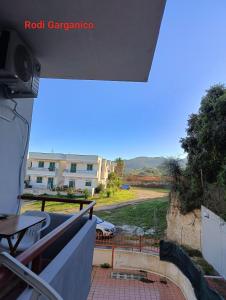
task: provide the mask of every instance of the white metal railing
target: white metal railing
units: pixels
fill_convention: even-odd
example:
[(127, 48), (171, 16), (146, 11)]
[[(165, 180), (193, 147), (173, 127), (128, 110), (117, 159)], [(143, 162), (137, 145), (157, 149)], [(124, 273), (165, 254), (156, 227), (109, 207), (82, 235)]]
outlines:
[(63, 172), (67, 174), (97, 174), (97, 170), (79, 170), (79, 169), (75, 171), (71, 171), (70, 169), (65, 169)]
[(34, 289), (37, 294), (37, 297), (32, 299), (36, 299), (37, 298), (37, 300), (40, 295), (46, 296), (49, 300), (63, 300), (63, 299), (50, 285), (37, 275), (28, 268), (21, 263), (9, 254), (6, 252), (1, 252), (0, 255), (0, 265), (4, 266), (10, 270), (19, 277), (30, 286)]
[(39, 171), (46, 171), (55, 172), (56, 170), (56, 168), (52, 168), (48, 167), (50, 168), (42, 167), (44, 168), (36, 167), (29, 167), (26, 169), (30, 170)]

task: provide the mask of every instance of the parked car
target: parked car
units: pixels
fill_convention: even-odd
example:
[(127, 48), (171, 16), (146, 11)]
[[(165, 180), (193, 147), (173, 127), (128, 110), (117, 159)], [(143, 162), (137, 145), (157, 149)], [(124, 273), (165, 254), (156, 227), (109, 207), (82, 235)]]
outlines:
[(105, 221), (100, 218), (96, 216), (95, 216), (97, 220), (96, 225), (96, 230), (97, 238), (109, 237), (114, 235), (116, 232), (116, 227), (112, 223)]
[(130, 185), (128, 184), (122, 184), (120, 188), (123, 190), (129, 190), (130, 189)]

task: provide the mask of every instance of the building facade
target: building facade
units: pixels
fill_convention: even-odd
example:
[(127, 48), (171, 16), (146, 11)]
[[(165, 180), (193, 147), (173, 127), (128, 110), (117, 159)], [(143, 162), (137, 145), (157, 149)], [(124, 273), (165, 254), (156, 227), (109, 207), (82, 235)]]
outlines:
[(30, 188), (50, 189), (57, 187), (71, 187), (71, 188), (84, 190), (85, 188), (92, 189), (96, 187), (100, 184), (104, 184), (106, 186), (108, 175), (109, 173), (114, 171), (115, 164), (112, 162), (95, 155), (81, 155), (71, 154), (49, 153), (30, 152), (27, 162), (26, 183)]

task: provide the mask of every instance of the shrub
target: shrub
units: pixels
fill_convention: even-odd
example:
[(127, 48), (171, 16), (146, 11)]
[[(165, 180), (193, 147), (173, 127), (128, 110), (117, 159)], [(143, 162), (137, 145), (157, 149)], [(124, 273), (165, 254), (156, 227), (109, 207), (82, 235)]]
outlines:
[(108, 263), (104, 263), (99, 266), (102, 268), (110, 268), (110, 264)]
[(107, 198), (111, 197), (112, 193), (112, 190), (108, 189), (106, 192), (106, 194)]
[(103, 184), (99, 184), (95, 189), (95, 193), (98, 194), (99, 194), (99, 193), (104, 191), (105, 187)]
[(120, 187), (122, 183), (120, 178), (113, 172), (111, 172), (108, 176), (108, 180), (107, 187), (110, 188), (115, 188), (116, 190)]
[(90, 194), (90, 193), (88, 189), (84, 189), (84, 192), (83, 193), (86, 200), (87, 200)]
[(73, 198), (75, 196), (74, 193), (74, 189), (72, 188), (68, 188), (67, 193), (67, 197), (69, 198)]
[(202, 257), (202, 255), (201, 251), (200, 251), (196, 249), (194, 249), (184, 245), (179, 246), (186, 252), (187, 252), (187, 254), (191, 257)]
[(23, 193), (23, 196), (34, 196), (34, 194), (32, 193)]
[(104, 198), (106, 196), (106, 192), (105, 191), (101, 191), (99, 194), (100, 199), (101, 198)]

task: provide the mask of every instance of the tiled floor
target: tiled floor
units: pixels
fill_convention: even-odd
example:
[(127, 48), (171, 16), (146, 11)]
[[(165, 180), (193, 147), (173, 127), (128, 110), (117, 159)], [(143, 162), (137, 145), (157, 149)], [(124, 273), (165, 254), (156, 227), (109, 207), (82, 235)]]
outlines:
[(206, 278), (207, 281), (210, 287), (211, 288), (216, 290), (223, 298), (224, 299), (226, 299), (226, 280), (222, 279), (224, 278), (219, 279), (215, 278)]
[[(94, 268), (92, 276), (92, 284), (90, 292), (87, 300), (183, 300), (185, 299), (179, 288), (174, 284), (167, 279), (164, 279), (157, 275), (149, 273), (147, 273), (147, 278), (154, 282), (145, 283), (138, 280), (124, 279), (112, 279), (111, 276), (112, 269)], [(120, 270), (122, 272), (137, 274), (144, 274), (136, 271), (130, 272), (124, 270)], [(119, 271), (119, 270), (114, 270), (114, 271)], [(164, 281), (163, 283), (160, 281)]]

